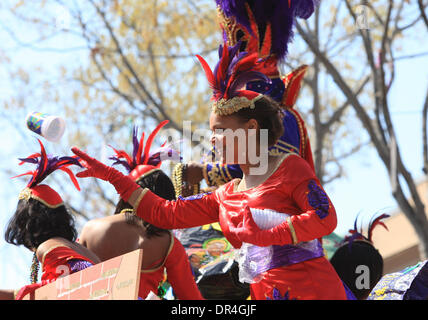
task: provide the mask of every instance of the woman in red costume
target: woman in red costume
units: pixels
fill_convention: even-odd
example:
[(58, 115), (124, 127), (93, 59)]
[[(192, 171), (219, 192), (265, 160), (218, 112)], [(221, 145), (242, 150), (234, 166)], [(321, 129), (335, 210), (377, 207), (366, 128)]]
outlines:
[[(198, 300), (202, 298), (193, 276), (186, 252), (181, 244), (169, 230), (161, 229), (144, 221), (133, 214), (133, 210), (131, 205), (120, 199), (116, 207), (115, 215), (89, 221), (83, 228), (79, 242), (99, 256), (102, 261), (139, 249), (144, 250), (139, 290), (139, 297), (145, 299), (150, 292), (161, 295), (158, 291), (158, 287), (164, 280), (165, 270), (167, 275), (167, 281), (171, 284), (174, 293), (180, 300)], [(115, 150), (116, 156), (110, 158), (116, 160), (115, 164), (121, 164), (129, 171), (129, 176), (142, 188), (148, 188), (155, 194), (164, 199), (175, 200), (175, 191), (172, 183), (168, 176), (160, 170), (161, 160), (168, 159), (173, 160), (176, 152), (166, 146), (149, 153), (151, 145), (156, 134), (169, 121), (164, 121), (158, 125), (154, 131), (150, 134), (143, 150), (144, 132), (139, 141), (136, 128), (133, 134), (133, 153), (132, 157), (122, 150)]]
[[(114, 169), (103, 164), (76, 148), (71, 150), (85, 161), (86, 170), (78, 173), (76, 177), (94, 177), (109, 181), (124, 200), (131, 204), (139, 217), (162, 228), (185, 228), (219, 222), (225, 236), (235, 248), (241, 248), (237, 258), (240, 264), (241, 280), (251, 282), (251, 299), (346, 299), (345, 289), (335, 270), (325, 257), (318, 239), (331, 233), (335, 228), (337, 223), (335, 210), (308, 163), (296, 154), (267, 155), (267, 148), (275, 143), (283, 131), (279, 105), (265, 95), (242, 89), (249, 81), (260, 80), (269, 81), (266, 76), (254, 70), (258, 62), (257, 54), (237, 53), (239, 43), (229, 49), (226, 44), (219, 50), (220, 60), (213, 73), (203, 58), (199, 57), (213, 92), (213, 106), (210, 118), (210, 127), (215, 133), (216, 150), (221, 154), (224, 163), (239, 163), (244, 175), (242, 179), (234, 179), (211, 193), (202, 194), (175, 201), (168, 201), (160, 198), (147, 189), (142, 190), (133, 180)], [(231, 141), (217, 131), (230, 129), (234, 132), (244, 132), (247, 143), (246, 153), (241, 154), (242, 141), (235, 139)], [(254, 153), (267, 156), (267, 162), (255, 164), (250, 157)], [(268, 145), (259, 142), (263, 137), (266, 128)], [(254, 134), (258, 138), (255, 145), (248, 142)], [(266, 170), (261, 174), (254, 174), (263, 164)], [(230, 161), (225, 155), (232, 152), (234, 160)]]
[[(37, 164), (37, 169), (27, 172), (18, 176), (28, 175), (32, 176), (26, 188), (20, 193), (17, 209), (9, 222), (5, 232), (5, 240), (9, 243), (16, 245), (23, 245), (34, 253), (31, 277), (31, 284), (20, 289), (14, 299), (20, 300), (45, 284), (55, 281), (58, 277), (79, 271), (100, 262), (99, 258), (92, 252), (83, 246), (75, 242), (77, 234), (73, 217), (66, 208), (64, 203), (58, 193), (46, 184), (40, 184), (49, 174), (58, 169), (67, 173), (79, 191), (79, 186), (69, 167), (71, 165), (81, 166), (76, 157), (56, 157), (48, 156), (43, 145), (39, 139), (41, 151), (22, 160), (20, 164), (27, 163)], [(41, 282), (37, 282), (38, 276), (39, 260), (42, 265), (42, 271)]]

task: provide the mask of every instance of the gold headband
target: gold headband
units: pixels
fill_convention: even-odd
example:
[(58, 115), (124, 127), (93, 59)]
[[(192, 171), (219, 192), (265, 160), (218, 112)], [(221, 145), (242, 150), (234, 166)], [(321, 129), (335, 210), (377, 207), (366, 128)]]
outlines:
[(217, 101), (213, 102), (212, 108), (213, 112), (219, 115), (224, 116), (230, 115), (244, 108), (248, 107), (251, 109), (255, 109), (255, 102), (264, 96), (260, 93), (258, 96), (251, 100), (244, 96), (237, 96), (230, 99), (226, 99), (222, 98)]

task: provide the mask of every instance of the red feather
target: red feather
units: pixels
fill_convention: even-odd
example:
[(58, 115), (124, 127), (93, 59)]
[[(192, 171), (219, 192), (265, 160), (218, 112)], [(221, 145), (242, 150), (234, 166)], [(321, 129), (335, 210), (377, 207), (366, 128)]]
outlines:
[(282, 100), (282, 104), (286, 107), (290, 108), (294, 106), (301, 88), (304, 76), (308, 68), (308, 65), (303, 65), (286, 75), (284, 79), (284, 83), (286, 88)]
[(74, 175), (72, 171), (68, 168), (65, 166), (62, 167), (58, 169), (61, 170), (67, 173), (69, 176), (71, 180), (77, 189), (79, 191), (80, 191), (80, 187), (77, 180)]
[(266, 57), (270, 55), (270, 52), (272, 44), (271, 27), (271, 23), (268, 23), (266, 27), (266, 31), (264, 37), (263, 43), (261, 47), (260, 57)]
[(118, 158), (123, 158), (127, 161), (130, 166), (132, 166), (132, 160), (128, 154), (124, 151), (122, 150), (118, 150), (113, 147), (110, 145), (109, 145), (115, 152)]
[(140, 164), (141, 163), (141, 159), (144, 143), (144, 141), (145, 133), (143, 132), (140, 139), (138, 151), (136, 157), (137, 157), (136, 166)]
[(46, 151), (43, 144), (42, 143), (39, 139), (37, 139), (41, 147), (40, 158), (40, 160), (41, 164), (43, 162), (42, 168), (41, 172), (45, 172), (48, 164), (47, 158), (48, 159), (46, 152)]
[[(230, 88), (232, 84), (235, 80), (238, 77), (244, 72), (248, 71), (254, 68), (254, 67), (257, 63), (258, 57), (257, 53), (253, 53), (253, 54), (248, 55), (241, 59), (234, 67), (232, 75), (229, 80), (226, 88)], [(227, 89), (224, 98), (226, 99), (230, 98), (227, 93)]]
[(254, 54), (250, 54), (242, 58), (234, 67), (234, 72), (238, 72), (238, 71), (242, 72), (243, 71), (247, 71), (253, 68), (257, 63), (258, 58), (259, 60), (257, 53), (252, 53)]
[(143, 164), (147, 164), (147, 163), (149, 159), (149, 154), (152, 142), (153, 142), (154, 138), (156, 135), (160, 130), (163, 127), (169, 122), (169, 120), (165, 120), (161, 122), (149, 136), (146, 143), (144, 150), (144, 156), (143, 154), (144, 159)]
[(65, 164), (63, 163), (67, 163), (68, 160), (64, 160), (57, 162), (54, 168), (52, 168), (52, 172), (53, 171), (57, 169), (62, 165), (65, 167), (67, 167), (73, 164), (70, 163), (68, 164), (63, 165)]
[(33, 175), (34, 177), (34, 172), (36, 171), (28, 171), (28, 172), (15, 176), (11, 177), (11, 179), (19, 177), (26, 175)]
[(368, 237), (369, 241), (372, 241), (372, 234), (374, 229), (377, 225), (381, 225), (382, 226), (387, 230), (389, 231), (386, 225), (381, 221), (382, 219), (390, 217), (388, 214), (382, 214), (382, 215), (378, 217), (371, 223), (370, 222), (368, 233)]
[(214, 75), (211, 69), (208, 64), (201, 56), (197, 55), (196, 56), (200, 62), (203, 68), (207, 79), (210, 87), (211, 89), (216, 90), (218, 89), (216, 83), (216, 79), (215, 81)]

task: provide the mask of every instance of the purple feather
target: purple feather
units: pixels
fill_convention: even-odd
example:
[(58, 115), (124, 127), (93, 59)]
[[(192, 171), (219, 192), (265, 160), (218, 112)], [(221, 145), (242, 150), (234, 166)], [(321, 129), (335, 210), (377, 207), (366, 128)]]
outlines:
[(24, 158), (19, 158), (19, 160), (25, 163), (29, 163), (37, 165), (32, 177), (27, 185), (30, 188), (35, 186), (39, 184), (54, 171), (67, 166), (72, 165), (76, 165), (80, 167), (84, 167), (80, 163), (78, 157), (65, 156), (63, 157), (48, 155), (42, 152), (38, 157)]
[(27, 163), (31, 163), (35, 164), (39, 162), (40, 161), (36, 158), (18, 158), (18, 160), (21, 160), (19, 161)]
[(264, 74), (260, 72), (254, 71), (247, 71), (249, 72), (242, 73), (233, 83), (229, 88), (228, 90), (228, 94), (229, 96), (233, 96), (237, 95), (237, 91), (241, 90), (245, 87), (248, 82), (255, 81), (264, 81), (268, 83), (271, 83), (271, 81), (269, 77), (268, 77)]
[(121, 160), (117, 157), (112, 156), (108, 158), (111, 160), (112, 160), (116, 161), (111, 165), (120, 165), (124, 166), (126, 170), (127, 170), (129, 174), (132, 170), (130, 166), (127, 161), (123, 160)]
[[(220, 44), (219, 51), (219, 55), (220, 59), (216, 65), (213, 73), (216, 82), (214, 90), (214, 96), (218, 96), (222, 97), (226, 96), (231, 97), (238, 95), (238, 91), (245, 89), (246, 83), (253, 81), (264, 81), (271, 84), (271, 80), (265, 75), (263, 73), (252, 70), (255, 65), (248, 65), (248, 69), (244, 69), (237, 66), (239, 62), (249, 54), (246, 52), (238, 52), (241, 42), (239, 42), (231, 47), (227, 47), (228, 53), (228, 60), (225, 65), (223, 60), (227, 58), (223, 56), (223, 46)], [(221, 70), (219, 69), (226, 67), (226, 70)], [(232, 83), (229, 83), (232, 77), (233, 77)], [(218, 73), (222, 71), (222, 76)]]
[(366, 240), (366, 239), (361, 233), (357, 232), (346, 238), (346, 242), (348, 242), (348, 248), (350, 253), (352, 250), (352, 245), (354, 241), (359, 239), (362, 240)]
[(231, 62), (227, 71), (227, 73), (228, 77), (232, 76), (234, 69), (234, 68), (238, 62), (248, 54), (247, 52), (239, 52), (237, 55), (233, 56), (233, 58)]
[[(233, 72), (233, 68), (240, 59), (244, 57), (247, 53), (244, 52), (240, 53), (237, 57), (236, 55), (239, 49), (241, 43), (240, 41), (232, 47), (228, 47), (228, 51), (229, 57), (232, 60), (228, 67), (226, 71), (226, 78), (222, 79), (220, 79), (220, 83), (217, 83), (216, 88), (217, 86), (218, 91), (223, 92), (225, 92), (227, 85), (228, 82)], [(218, 52), (219, 56), (219, 60), (214, 69), (213, 73), (216, 79), (218, 79), (217, 75), (219, 70), (218, 70), (220, 66), (223, 54), (223, 45), (220, 44), (219, 47)]]
[(267, 23), (271, 22), (272, 38), (271, 53), (276, 54), (279, 59), (285, 59), (288, 51), (288, 44), (293, 40), (293, 28), (296, 17), (299, 18), (308, 19), (312, 14), (319, 0), (290, 0), (291, 7), (288, 0), (216, 0), (216, 4), (220, 7), (226, 17), (234, 17), (236, 21), (244, 27), (250, 35), (254, 35), (251, 29), (250, 20), (246, 8), (246, 4), (249, 5), (257, 23), (259, 30), (265, 30)]
[(297, 1), (295, 12), (295, 16), (299, 18), (306, 19), (308, 19), (313, 13), (315, 9), (315, 8), (319, 6), (320, 0), (307, 0), (303, 1)]
[(139, 129), (135, 126), (134, 125), (133, 131), (133, 135), (132, 139), (133, 143), (133, 154), (132, 158), (133, 162), (133, 165), (135, 166), (137, 165), (136, 161), (137, 162), (136, 158), (139, 147), (138, 130)]
[[(132, 139), (133, 141), (133, 153), (132, 164), (125, 160), (120, 160), (125, 157), (122, 153), (119, 157), (117, 156), (112, 156), (108, 158), (115, 161), (112, 165), (121, 165), (130, 173), (139, 165), (144, 163), (144, 156), (143, 154), (139, 162), (137, 162), (137, 158), (138, 152), (140, 148), (140, 141), (138, 138), (138, 128), (134, 126)], [(178, 157), (174, 156), (179, 153), (170, 147), (167, 146), (158, 148), (155, 152), (149, 152), (147, 164), (149, 165), (156, 166), (164, 160), (174, 160)], [(177, 158), (180, 159), (180, 157)]]
[(242, 25), (252, 34), (249, 19), (245, 5), (249, 1), (243, 0), (216, 0), (216, 4), (221, 8), (226, 17), (234, 17), (237, 22)]
[(148, 163), (150, 165), (156, 166), (163, 161), (169, 160), (174, 161), (181, 161), (182, 157), (180, 156), (179, 152), (174, 149), (169, 145), (167, 146), (161, 147), (150, 153)]
[(359, 217), (358, 213), (354, 222), (354, 228), (353, 230), (349, 230), (350, 235), (345, 236), (344, 240), (341, 242), (344, 243), (348, 242), (349, 250), (351, 250), (352, 244), (355, 240), (365, 240), (371, 243), (372, 243), (371, 234), (373, 229), (379, 222), (381, 220), (385, 218), (389, 217), (389, 215), (385, 214), (378, 216), (375, 215), (372, 217), (368, 226), (368, 237), (364, 236), (362, 232), (362, 228), (361, 226), (358, 230), (357, 222)]

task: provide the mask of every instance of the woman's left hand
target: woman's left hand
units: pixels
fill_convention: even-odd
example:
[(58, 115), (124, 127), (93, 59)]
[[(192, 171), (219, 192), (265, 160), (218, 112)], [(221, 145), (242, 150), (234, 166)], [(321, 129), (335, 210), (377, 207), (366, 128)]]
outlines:
[(232, 226), (234, 225), (229, 224), (229, 228), (230, 232), (237, 236), (240, 241), (256, 245), (262, 247), (273, 245), (283, 245), (292, 243), (291, 235), (288, 229), (288, 224), (289, 223), (285, 222), (273, 228), (265, 230), (260, 229), (255, 222), (250, 209), (246, 204), (242, 210), (243, 221), (239, 223), (237, 227)]
[(243, 220), (239, 223), (237, 227), (232, 226), (234, 225), (229, 224), (229, 228), (230, 232), (237, 236), (240, 241), (253, 244), (260, 246), (266, 246), (270, 244), (263, 245), (264, 241), (261, 241), (260, 236), (263, 232), (257, 225), (254, 220), (250, 209), (246, 204), (242, 211)]

